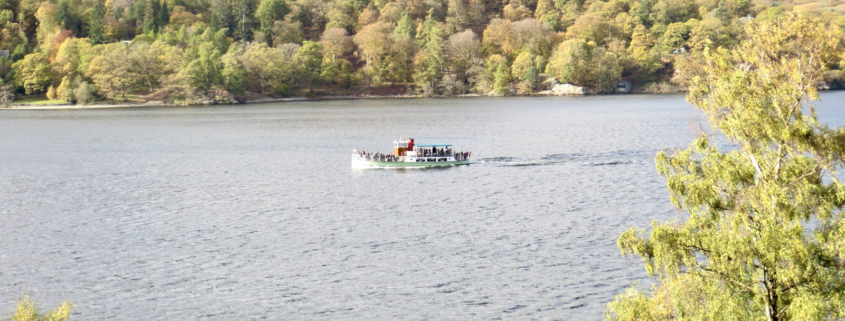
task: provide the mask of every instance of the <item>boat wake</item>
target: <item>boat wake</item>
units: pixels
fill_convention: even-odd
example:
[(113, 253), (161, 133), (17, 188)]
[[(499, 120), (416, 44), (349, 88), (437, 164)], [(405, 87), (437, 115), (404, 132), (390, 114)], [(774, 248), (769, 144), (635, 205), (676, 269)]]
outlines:
[(639, 151), (622, 150), (602, 153), (575, 153), (553, 154), (537, 158), (501, 157), (482, 158), (474, 162), (477, 164), (495, 166), (540, 166), (561, 165), (566, 164), (570, 165), (591, 166), (611, 166), (618, 165), (639, 164), (651, 161), (657, 151)]

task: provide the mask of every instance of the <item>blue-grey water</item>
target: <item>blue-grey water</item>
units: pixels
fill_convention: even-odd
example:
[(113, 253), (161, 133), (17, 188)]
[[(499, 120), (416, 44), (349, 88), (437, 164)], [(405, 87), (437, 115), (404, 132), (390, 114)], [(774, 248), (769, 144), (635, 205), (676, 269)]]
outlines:
[[(188, 319), (379, 320), (601, 319), (608, 301), (635, 281), (647, 279), (638, 257), (623, 259), (614, 241), (627, 227), (648, 227), (651, 220), (683, 219), (670, 203), (664, 180), (654, 170), (653, 155), (662, 148), (686, 146), (706, 125), (706, 119), (680, 96), (628, 96), (320, 101), (233, 106), (83, 110), (0, 111), (0, 315), (12, 313), (15, 299), (27, 291), (47, 308), (67, 299), (75, 305), (74, 320), (184, 320)], [(419, 170), (354, 170), (349, 167), (352, 148), (386, 152), (404, 132), (419, 143), (452, 143), (457, 150), (471, 150), (475, 163), (469, 166)], [(841, 109), (821, 108), (822, 119), (842, 124)], [(826, 107), (836, 107), (845, 93), (825, 94)]]

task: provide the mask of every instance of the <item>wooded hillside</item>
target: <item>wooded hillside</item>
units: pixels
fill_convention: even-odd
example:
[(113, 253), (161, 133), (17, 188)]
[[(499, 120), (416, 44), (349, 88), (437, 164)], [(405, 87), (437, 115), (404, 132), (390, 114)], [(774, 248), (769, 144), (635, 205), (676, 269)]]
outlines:
[[(736, 46), (744, 37), (744, 24), (753, 19), (774, 19), (792, 6), (742, 0), (256, 0), (0, 0), (0, 50), (9, 50), (0, 70), (7, 91), (23, 95), (46, 93), (48, 98), (84, 103), (100, 99), (119, 101), (163, 100), (176, 103), (226, 103), (264, 96), (386, 94), (449, 95), (472, 94), (525, 95), (547, 88), (550, 79), (583, 87), (589, 92), (610, 93), (621, 79), (633, 83), (635, 89), (656, 92), (682, 88), (700, 68), (698, 62), (705, 46)], [(843, 28), (845, 21), (835, 5), (808, 4), (814, 15), (836, 28)], [(835, 84), (841, 72), (835, 67), (828, 80)]]

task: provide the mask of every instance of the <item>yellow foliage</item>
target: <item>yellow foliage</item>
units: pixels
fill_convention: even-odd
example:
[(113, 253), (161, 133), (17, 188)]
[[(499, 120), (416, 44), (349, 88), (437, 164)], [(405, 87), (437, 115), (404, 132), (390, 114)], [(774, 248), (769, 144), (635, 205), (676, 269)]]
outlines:
[(18, 301), (15, 312), (11, 319), (13, 321), (62, 321), (70, 319), (71, 312), (74, 306), (67, 301), (63, 302), (60, 306), (44, 315), (39, 312), (38, 304), (28, 295), (25, 295)]

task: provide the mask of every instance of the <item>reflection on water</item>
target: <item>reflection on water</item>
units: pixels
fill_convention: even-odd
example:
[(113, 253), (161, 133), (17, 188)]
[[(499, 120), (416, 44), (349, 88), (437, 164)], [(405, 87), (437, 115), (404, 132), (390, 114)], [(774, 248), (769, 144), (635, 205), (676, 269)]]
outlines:
[[(669, 203), (663, 179), (654, 172), (653, 156), (661, 148), (686, 146), (695, 134), (689, 121), (704, 119), (679, 96), (627, 96), (564, 98), (498, 98), (328, 101), (239, 106), (137, 109), (0, 112), (0, 284), (0, 308), (9, 311), (15, 298), (26, 290), (48, 307), (66, 299), (76, 304), (75, 319), (249, 319), (324, 320), (351, 319), (598, 319), (612, 297), (645, 274), (638, 259), (623, 260), (614, 239), (629, 226), (648, 227), (651, 220), (684, 218)], [(474, 165), (421, 170), (351, 170), (349, 154), (353, 148), (386, 152), (403, 132), (420, 143), (451, 143), (458, 149), (473, 150)], [(826, 115), (821, 115), (839, 121), (836, 110)], [(834, 102), (841, 94), (827, 94)]]

